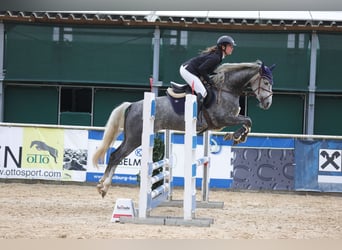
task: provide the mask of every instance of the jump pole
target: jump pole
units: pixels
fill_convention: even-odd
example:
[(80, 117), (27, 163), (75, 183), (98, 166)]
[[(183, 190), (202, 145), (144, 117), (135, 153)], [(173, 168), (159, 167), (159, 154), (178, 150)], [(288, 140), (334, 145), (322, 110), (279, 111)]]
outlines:
[(184, 216), (184, 220), (190, 220), (195, 218), (196, 200), (196, 173), (197, 165), (193, 162), (196, 157), (197, 136), (196, 132), (197, 110), (197, 103), (195, 95), (187, 95), (185, 102), (185, 112), (184, 116), (185, 124), (184, 147), (184, 203), (183, 208)]
[[(139, 199), (139, 205), (138, 218), (121, 217), (119, 221), (123, 223), (144, 224), (173, 225), (176, 226), (182, 225), (189, 226), (195, 226), (208, 227), (213, 223), (213, 219), (209, 218), (194, 218), (194, 212), (196, 208), (196, 188), (195, 183), (197, 175), (190, 170), (194, 168), (196, 169), (198, 164), (203, 164), (200, 160), (192, 166), (188, 167), (188, 171), (192, 177), (189, 182), (191, 182), (190, 187), (187, 183), (187, 189), (184, 193), (184, 217), (156, 216), (150, 216), (150, 212), (155, 206), (159, 205), (162, 201), (167, 199), (171, 192), (172, 180), (171, 172), (165, 173), (169, 178), (163, 186), (161, 190), (151, 190), (151, 186), (155, 178), (152, 174), (154, 167), (164, 163), (168, 164), (169, 160), (167, 159), (154, 163), (152, 158), (154, 139), (154, 122), (156, 105), (153, 93), (145, 93), (144, 106), (143, 110), (144, 114), (142, 141), (143, 146), (142, 148), (141, 175)], [(158, 199), (158, 203), (152, 204), (154, 201), (154, 197)], [(196, 101), (193, 105), (197, 107)], [(195, 121), (195, 129), (196, 127), (196, 119)], [(169, 164), (169, 172), (171, 168)], [(159, 200), (160, 196), (162, 199)]]
[[(185, 150), (184, 150), (187, 161), (188, 162), (184, 162), (184, 169), (186, 168), (185, 166), (192, 166), (196, 161), (197, 166), (202, 165), (203, 167), (201, 189), (201, 200), (197, 200), (193, 201), (193, 196), (189, 193), (192, 193), (187, 188), (187, 194), (189, 195), (191, 202), (191, 206), (198, 208), (219, 208), (223, 209), (224, 205), (224, 202), (218, 201), (209, 201), (210, 179), (210, 172), (209, 174), (210, 166), (209, 154), (210, 142), (210, 132), (208, 131), (204, 132), (203, 137), (203, 147), (204, 149), (203, 156), (200, 161), (196, 160), (197, 136), (196, 130), (197, 116), (197, 101), (196, 96), (190, 95), (186, 95), (185, 109), (184, 118), (185, 124), (184, 143)], [(176, 200), (172, 199), (172, 192), (173, 186), (170, 190), (170, 195), (168, 201), (162, 203), (160, 206), (169, 207), (184, 207), (185, 199), (181, 200)], [(166, 131), (166, 149), (165, 154), (168, 159), (172, 153), (171, 149), (170, 136), (170, 131)], [(196, 177), (192, 177), (192, 173), (188, 172), (188, 176), (186, 178), (184, 174), (184, 184), (186, 183), (185, 179), (190, 183), (190, 180), (192, 184), (188, 184), (192, 186), (196, 180)], [(193, 166), (191, 171), (197, 171), (195, 166)], [(172, 179), (172, 168), (170, 168), (170, 175)], [(186, 205), (188, 210), (188, 207), (190, 203)], [(194, 201), (196, 205), (192, 204)]]
[[(138, 213), (139, 219), (146, 219), (150, 215), (150, 211), (164, 201), (168, 199), (170, 190), (170, 162), (169, 157), (157, 162), (153, 162), (154, 134), (154, 122), (156, 109), (155, 98), (155, 93), (145, 92), (144, 96), (143, 113), (142, 147), (142, 157), (141, 161), (139, 203), (139, 211)], [(163, 166), (163, 172), (157, 175), (151, 176), (154, 170), (159, 168)], [(153, 190), (152, 189), (153, 184), (164, 179), (164, 183), (160, 186)]]
[[(142, 140), (147, 139), (148, 141), (148, 145), (142, 147), (142, 157), (141, 161), (140, 182), (139, 205), (139, 209), (138, 214), (139, 218), (146, 218), (148, 215), (147, 210), (148, 212), (148, 197), (152, 191), (147, 187), (151, 186), (150, 181), (147, 177), (149, 174), (148, 162), (152, 162), (153, 148), (153, 144), (150, 143), (154, 141), (154, 129), (155, 107), (155, 96), (151, 93), (145, 92), (144, 96), (143, 113), (144, 118), (143, 121)], [(147, 120), (145, 116), (147, 114), (148, 118)]]
[[(185, 113), (184, 118), (185, 124), (184, 147), (184, 199), (183, 206), (184, 220), (193, 220), (195, 217), (195, 213), (196, 207), (207, 208), (223, 208), (223, 202), (209, 202), (209, 193), (210, 175), (209, 177), (210, 160), (208, 155), (209, 149), (209, 136), (207, 133), (204, 138), (204, 153), (202, 158), (196, 158), (197, 140), (197, 132), (196, 128), (197, 120), (197, 99), (195, 95), (187, 94), (185, 102)], [(197, 169), (199, 166), (203, 166), (202, 191), (202, 201), (196, 201), (196, 181)]]
[[(201, 187), (202, 193), (202, 202), (209, 202), (209, 198), (210, 180), (209, 170), (210, 166), (210, 162), (208, 162), (208, 164), (203, 165), (202, 185), (202, 189)], [(204, 156), (205, 157), (209, 157), (209, 153), (210, 139), (209, 131), (206, 131), (203, 135)], [(223, 204), (222, 202), (219, 206), (223, 208)]]
[[(194, 211), (196, 207), (201, 208), (224, 208), (224, 202), (214, 201), (209, 201), (210, 177), (209, 171), (210, 167), (209, 149), (210, 145), (210, 136), (208, 131), (205, 132), (203, 136), (203, 144), (204, 150), (202, 158), (196, 158), (197, 140), (197, 132), (196, 128), (197, 122), (197, 99), (195, 95), (187, 94), (185, 104), (185, 113), (184, 117), (185, 125), (184, 150), (185, 154), (184, 161), (184, 170), (185, 168), (184, 177), (184, 184), (185, 186), (187, 181), (187, 188), (184, 187), (185, 193), (189, 198), (191, 191), (191, 207), (193, 208), (192, 217), (194, 217)], [(196, 172), (198, 166), (203, 166), (201, 192), (202, 192), (200, 201), (196, 201)], [(189, 209), (190, 203), (183, 207), (187, 212), (185, 217), (189, 219), (190, 215)], [(184, 203), (186, 200), (184, 195), (184, 197)], [(192, 190), (190, 191), (190, 184)], [(191, 165), (191, 171), (189, 168)], [(191, 178), (191, 184), (189, 183)]]

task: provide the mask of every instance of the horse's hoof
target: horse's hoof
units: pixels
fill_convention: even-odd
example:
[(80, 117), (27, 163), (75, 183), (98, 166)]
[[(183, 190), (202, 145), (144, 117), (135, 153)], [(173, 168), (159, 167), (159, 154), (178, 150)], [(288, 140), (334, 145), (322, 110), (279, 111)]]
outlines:
[(106, 194), (106, 192), (103, 188), (99, 188), (99, 186), (97, 189), (99, 194), (103, 197), (101, 198), (104, 198)]
[(233, 135), (230, 133), (226, 133), (223, 138), (225, 140), (229, 140), (233, 139)]
[(242, 135), (241, 134), (239, 135), (234, 135), (232, 136), (234, 141), (238, 142), (242, 141), (241, 140)]
[(101, 190), (101, 193), (100, 193), (103, 199), (105, 197), (106, 193), (104, 190)]
[(244, 130), (245, 128), (245, 133), (247, 134), (251, 132), (251, 127), (249, 126), (243, 125)]
[(103, 188), (104, 188), (103, 184), (101, 183), (99, 183), (96, 188), (97, 188), (98, 193), (102, 196), (102, 199), (106, 194), (106, 193)]
[(245, 143), (247, 140), (247, 134), (246, 134), (242, 135), (242, 136), (240, 140), (241, 143)]

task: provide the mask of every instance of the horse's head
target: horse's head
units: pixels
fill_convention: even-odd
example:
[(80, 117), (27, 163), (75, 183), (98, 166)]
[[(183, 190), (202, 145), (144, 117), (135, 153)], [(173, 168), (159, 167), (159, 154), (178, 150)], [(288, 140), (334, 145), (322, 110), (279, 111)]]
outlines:
[(272, 98), (273, 92), (272, 93), (273, 79), (272, 71), (275, 67), (275, 64), (269, 67), (264, 65), (264, 63), (261, 63), (259, 71), (255, 78), (252, 79), (250, 85), (259, 102), (260, 109), (261, 108), (266, 110), (271, 107), (272, 102)]

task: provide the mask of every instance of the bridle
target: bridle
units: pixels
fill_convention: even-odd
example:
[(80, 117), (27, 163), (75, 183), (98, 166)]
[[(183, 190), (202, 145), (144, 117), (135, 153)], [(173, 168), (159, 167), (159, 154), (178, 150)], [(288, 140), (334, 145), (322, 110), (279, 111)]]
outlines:
[[(251, 95), (258, 96), (260, 93), (260, 91), (265, 91), (269, 93), (269, 95), (263, 98), (261, 98), (260, 102), (262, 103), (270, 97), (273, 96), (273, 92), (261, 86), (261, 81), (263, 78), (269, 81), (269, 82), (272, 86), (273, 81), (271, 77), (267, 75), (263, 74), (262, 70), (260, 67), (258, 74), (258, 75), (254, 80), (253, 78), (247, 81), (247, 83), (243, 86), (246, 86), (249, 82), (253, 81), (254, 84), (257, 80), (258, 82), (258, 87), (255, 89), (251, 91), (254, 92), (249, 94), (247, 93), (244, 94), (248, 96)], [(218, 92), (218, 96), (216, 102), (219, 103), (220, 101), (221, 92), (225, 92), (227, 93), (234, 94), (234, 92), (232, 90), (223, 88), (223, 81), (221, 85), (217, 84), (211, 85), (211, 87), (216, 88)]]
[(260, 93), (260, 91), (264, 91), (269, 93), (269, 95), (260, 99), (259, 101), (262, 103), (270, 97), (273, 96), (273, 92), (268, 89), (267, 89), (262, 86), (261, 85), (261, 80), (264, 79), (268, 80), (269, 84), (273, 85), (272, 84), (272, 79), (268, 76), (261, 73), (263, 72), (259, 72), (259, 76), (254, 80), (254, 82), (258, 81), (258, 87), (253, 90), (252, 88), (252, 90), (255, 96), (258, 96)]

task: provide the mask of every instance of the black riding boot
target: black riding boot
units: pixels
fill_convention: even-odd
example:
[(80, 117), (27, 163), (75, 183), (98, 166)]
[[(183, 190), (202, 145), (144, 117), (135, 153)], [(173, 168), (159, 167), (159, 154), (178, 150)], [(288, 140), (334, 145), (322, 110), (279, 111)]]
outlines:
[(201, 93), (197, 93), (197, 108), (198, 114), (202, 111), (204, 100), (203, 95), (202, 97)]
[(204, 97), (199, 93), (197, 93), (197, 128), (200, 133), (204, 132), (207, 129), (208, 125), (205, 119), (205, 108), (204, 103), (206, 98), (202, 98)]

